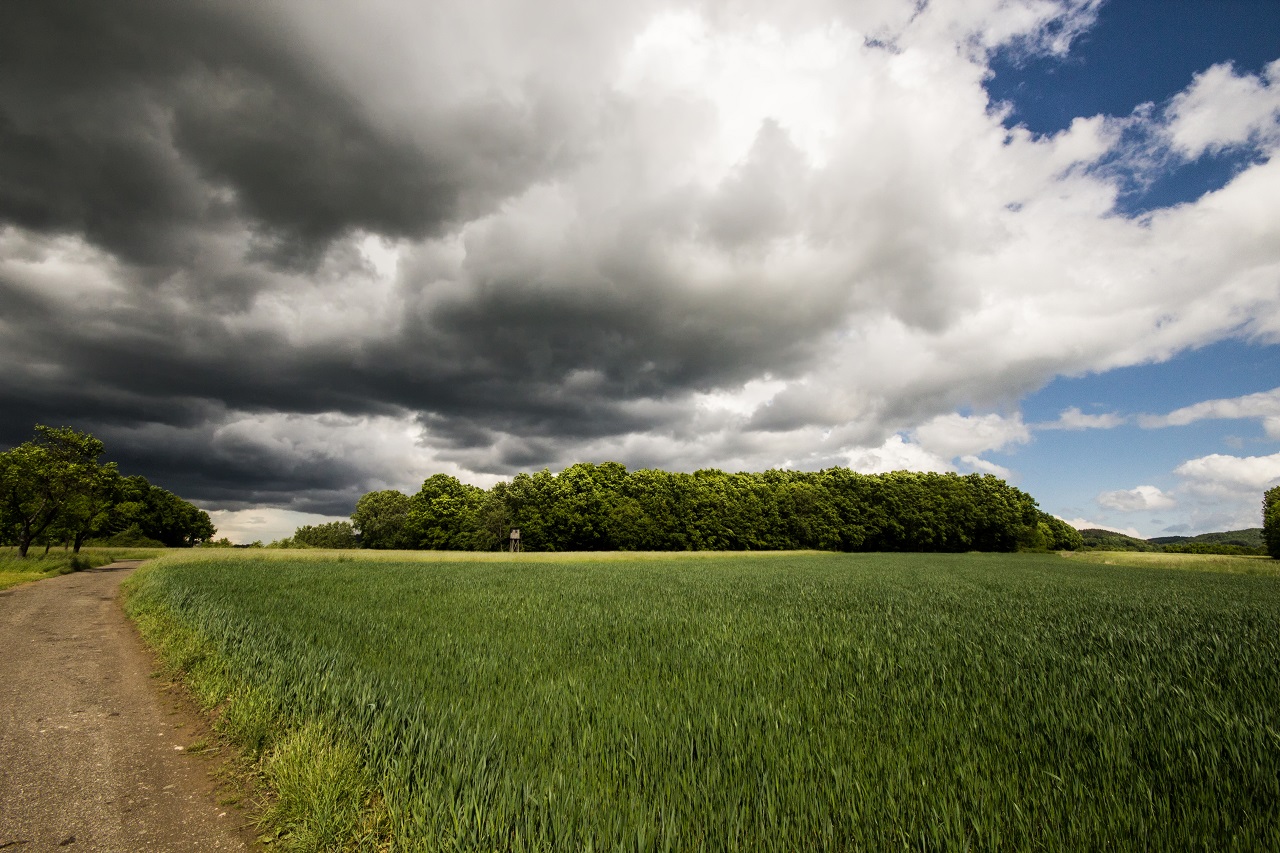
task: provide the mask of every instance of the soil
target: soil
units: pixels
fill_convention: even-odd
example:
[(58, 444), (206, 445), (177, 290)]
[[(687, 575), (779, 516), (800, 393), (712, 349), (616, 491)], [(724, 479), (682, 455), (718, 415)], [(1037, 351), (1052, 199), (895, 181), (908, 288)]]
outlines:
[(121, 609), (119, 584), (139, 563), (121, 562), (100, 568), (35, 582), (0, 592), (0, 853), (32, 853), (36, 851), (102, 851), (106, 852), (262, 850), (243, 811), (225, 803), (229, 796), (213, 780), (220, 759), (196, 752), (205, 744), (214, 744), (206, 719), (181, 692), (154, 674), (158, 665)]

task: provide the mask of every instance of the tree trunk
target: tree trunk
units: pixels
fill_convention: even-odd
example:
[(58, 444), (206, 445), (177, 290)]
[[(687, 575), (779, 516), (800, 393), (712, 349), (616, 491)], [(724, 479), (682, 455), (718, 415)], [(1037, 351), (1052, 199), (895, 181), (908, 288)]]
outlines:
[(78, 554), (81, 548), (84, 538), (85, 532), (82, 530), (78, 530), (75, 534), (73, 544), (73, 553)]
[(24, 559), (27, 557), (32, 538), (29, 522), (23, 522), (20, 529), (18, 540), (18, 551), (19, 557)]

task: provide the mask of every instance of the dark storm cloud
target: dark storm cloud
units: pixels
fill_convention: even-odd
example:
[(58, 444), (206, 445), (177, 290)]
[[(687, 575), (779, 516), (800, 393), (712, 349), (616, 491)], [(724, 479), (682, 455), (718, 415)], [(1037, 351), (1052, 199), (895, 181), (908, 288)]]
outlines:
[[(524, 433), (531, 439), (493, 462), (502, 468), (546, 457), (552, 439), (605, 435), (654, 425), (614, 404), (636, 395), (660, 397), (681, 384), (706, 382), (723, 368), (750, 373), (742, 348), (717, 348), (705, 329), (674, 328), (643, 296), (592, 301), (589, 281), (560, 281), (558, 294), (521, 294), (522, 281), (475, 281), (480, 295), (425, 315), (410, 310), (361, 344), (298, 345), (285, 329), (234, 328), (220, 321), (230, 313), (252, 311), (255, 295), (308, 285), (272, 277), (271, 266), (307, 270), (350, 251), (344, 236), (358, 230), (407, 239), (434, 235), (556, 168), (570, 149), (552, 103), (536, 93), (519, 105), (493, 94), (426, 105), (413, 125), (393, 127), (372, 117), (359, 92), (342, 87), (282, 24), (270, 26), (253, 4), (140, 2), (14, 2), (0, 8), (0, 220), (38, 233), (79, 235), (111, 254), (114, 278), (128, 289), (94, 305), (76, 304), (0, 274), (6, 321), (3, 442), (26, 438), (33, 419), (112, 429), (160, 423), (186, 430), (158, 444), (118, 450), (120, 460), (146, 464), (154, 476), (191, 482), (194, 496), (220, 501), (249, 481), (276, 495), (266, 449), (251, 458), (225, 447), (210, 455), (201, 425), (238, 412), (435, 413), (433, 434), (444, 447), (472, 448), (500, 433)], [(601, 381), (578, 392), (560, 387), (567, 374), (598, 369)], [(321, 476), (334, 483), (352, 483), (350, 466), (326, 464)], [(253, 237), (246, 252), (222, 248), (245, 228)], [(299, 488), (322, 488), (294, 472)]]
[[(51, 234), (81, 234), (122, 261), (121, 279), (138, 288), (96, 309), (91, 324), (59, 301), (0, 276), (7, 323), (4, 441), (22, 440), (30, 417), (91, 423), (198, 423), (204, 407), (181, 404), (188, 397), (244, 411), (375, 412), (397, 409), (440, 409), (476, 417), (520, 398), (500, 377), (511, 374), (534, 389), (555, 378), (537, 370), (521, 376), (512, 352), (476, 364), (472, 353), (444, 348), (462, 338), (456, 332), (413, 329), (375, 345), (366, 359), (343, 347), (298, 347), (272, 329), (234, 332), (217, 322), (218, 309), (249, 307), (253, 294), (272, 288), (273, 280), (242, 258), (221, 258), (208, 241), (245, 220), (256, 237), (249, 257), (310, 265), (341, 236), (359, 228), (395, 238), (435, 234), (464, 212), (470, 216), (548, 169), (563, 141), (539, 138), (548, 116), (494, 97), (448, 105), (412, 132), (388, 130), (366, 115), (357, 93), (341, 90), (297, 46), (253, 16), (252, 4), (14, 2), (0, 7), (0, 221)], [(512, 416), (524, 424), (565, 422), (564, 403), (530, 401), (529, 411)], [(184, 289), (191, 301), (174, 305), (153, 301), (147, 293), (163, 286)], [(481, 349), (494, 336), (467, 336)]]
[(185, 430), (115, 430), (107, 426), (99, 434), (109, 445), (111, 458), (125, 471), (153, 470), (153, 477), (171, 490), (220, 508), (237, 509), (266, 504), (300, 511), (347, 516), (366, 489), (367, 461), (354, 454), (347, 458), (318, 452), (299, 457), (243, 438), (220, 438), (212, 427)]
[(0, 219), (35, 229), (79, 233), (127, 259), (141, 263), (180, 263), (190, 247), (184, 228), (205, 228), (232, 215), (247, 216), (261, 238), (263, 251), (278, 259), (310, 259), (335, 237), (357, 228), (406, 238), (435, 233), (462, 214), (476, 212), (546, 171), (561, 149), (556, 140), (539, 138), (536, 108), (495, 99), (440, 108), (420, 133), (386, 127), (371, 117), (357, 94), (340, 88), (316, 61), (287, 40), (288, 29), (264, 25), (271, 8), (248, 3), (70, 2), (35, 0), (0, 5)]
[[(578, 70), (611, 60), (598, 38), (569, 53), (549, 48), (562, 28), (590, 24), (598, 34), (616, 25), (587, 8), (550, 10), (537, 23), (549, 41), (532, 47), (531, 69), (513, 89), (483, 75), (427, 92), (406, 115), (375, 107), (400, 80), (334, 66), (288, 4), (129, 2), (11, 2), (0, 7), (0, 223), (25, 229), (0, 277), (3, 318), (0, 442), (20, 442), (34, 420), (73, 424), (112, 435), (114, 458), (206, 501), (291, 502), (290, 493), (349, 496), (371, 480), (358, 461), (313, 456), (284, 463), (273, 445), (214, 440), (218, 428), (275, 412), (416, 418), (444, 458), (466, 459), (474, 470), (506, 473), (560, 459), (574, 443), (646, 431), (673, 436), (689, 433), (687, 395), (804, 363), (816, 345), (812, 332), (839, 315), (820, 299), (798, 301), (741, 277), (692, 294), (671, 253), (704, 233), (726, 250), (752, 254), (791, 225), (785, 184), (804, 181), (799, 155), (776, 122), (766, 122), (747, 162), (715, 193), (682, 186), (650, 196), (604, 175), (601, 192), (631, 195), (611, 234), (593, 234), (543, 251), (524, 222), (503, 222), (499, 204), (568, 167), (583, 151), (644, 146), (633, 104), (576, 90)], [(441, 236), (497, 212), (494, 226), (469, 237), (465, 263), (437, 276), (407, 260), (383, 321), (312, 340), (307, 316), (256, 323), (265, 302), (323, 303), (325, 279), (355, 293), (374, 284), (354, 242), (360, 233), (419, 242)], [(53, 281), (37, 267), (64, 235), (103, 250)], [(646, 133), (694, 139), (708, 130), (704, 107), (661, 114)], [(471, 66), (470, 44), (452, 48), (438, 31), (424, 49), (452, 49), (435, 67)], [(335, 43), (377, 60), (382, 47), (355, 30)], [(84, 272), (104, 281), (71, 296)]]

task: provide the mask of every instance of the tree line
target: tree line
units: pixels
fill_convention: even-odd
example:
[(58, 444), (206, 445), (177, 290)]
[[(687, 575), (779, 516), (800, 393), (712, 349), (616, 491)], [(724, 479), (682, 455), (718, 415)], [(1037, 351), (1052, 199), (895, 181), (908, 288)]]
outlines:
[(991, 475), (905, 472), (869, 475), (838, 467), (812, 472), (781, 470), (732, 474), (710, 468), (688, 473), (648, 469), (628, 471), (621, 463), (577, 463), (558, 473), (521, 474), (485, 490), (440, 473), (426, 479), (416, 495), (388, 489), (361, 496), (349, 523), (343, 522), (301, 528), (281, 545), (299, 547), (359, 547), (379, 549), (494, 550), (506, 548), (511, 529), (520, 530), (522, 548), (533, 551), (678, 550), (976, 551), (1071, 550), (1082, 544), (1077, 530), (1040, 510), (1031, 496)]
[(87, 540), (98, 539), (117, 544), (187, 547), (210, 540), (216, 531), (207, 513), (138, 475), (122, 476), (114, 463), (99, 463), (105, 445), (97, 438), (70, 428), (36, 425), (34, 438), (0, 454), (0, 544), (17, 547), (19, 555), (25, 558), (32, 544), (61, 544), (78, 551)]

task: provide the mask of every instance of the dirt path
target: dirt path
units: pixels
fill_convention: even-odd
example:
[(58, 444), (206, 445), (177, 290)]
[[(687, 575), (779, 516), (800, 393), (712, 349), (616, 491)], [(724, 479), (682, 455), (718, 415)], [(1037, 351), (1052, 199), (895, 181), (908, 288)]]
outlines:
[(0, 593), (0, 852), (15, 853), (38, 851), (211, 851), (256, 849), (252, 833), (244, 828), (241, 811), (216, 805), (208, 760), (186, 754), (186, 747), (201, 735), (203, 722), (179, 698), (166, 694), (151, 673), (155, 665), (117, 601), (118, 585), (138, 563), (119, 564), (27, 584)]

